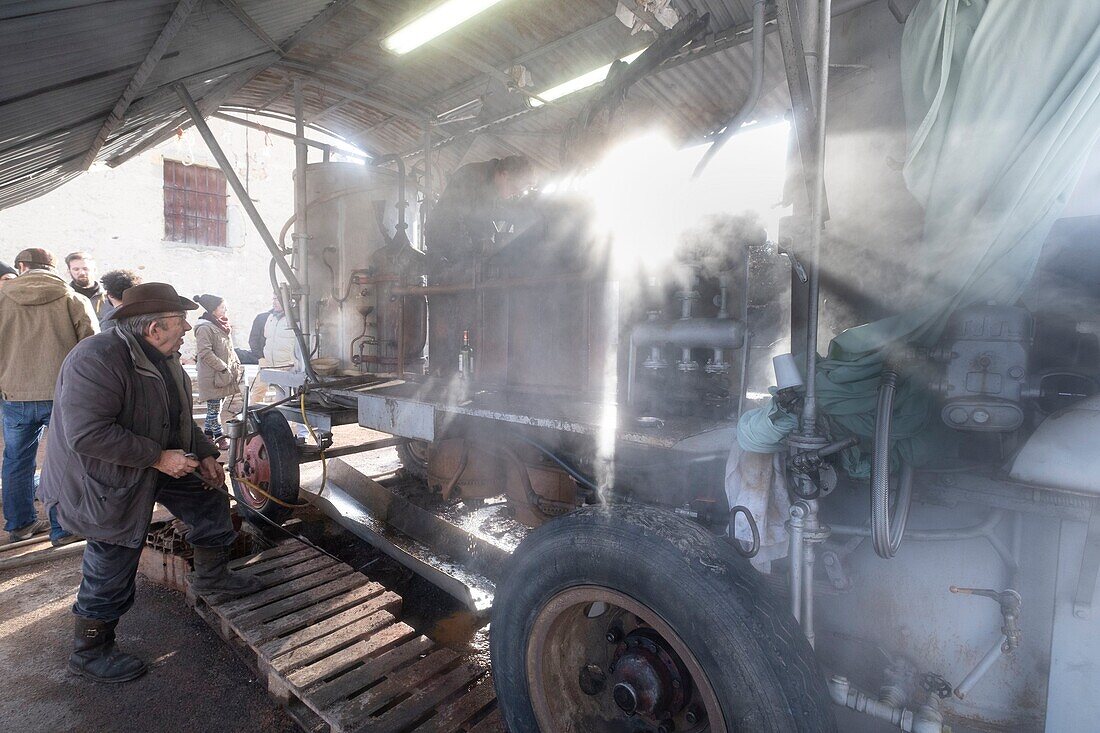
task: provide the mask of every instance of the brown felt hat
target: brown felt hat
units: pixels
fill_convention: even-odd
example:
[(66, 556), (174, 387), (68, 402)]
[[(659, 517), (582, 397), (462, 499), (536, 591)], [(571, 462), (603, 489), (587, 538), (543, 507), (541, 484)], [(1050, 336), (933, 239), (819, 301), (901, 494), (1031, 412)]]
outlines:
[(134, 316), (155, 313), (174, 312), (198, 309), (198, 305), (192, 300), (179, 296), (171, 284), (152, 282), (135, 285), (125, 290), (122, 295), (122, 305), (115, 310), (112, 316), (115, 321)]
[(55, 259), (52, 253), (47, 250), (40, 248), (29, 248), (21, 251), (16, 255), (15, 262), (17, 265), (21, 263), (28, 265), (42, 266), (51, 268), (55, 268)]

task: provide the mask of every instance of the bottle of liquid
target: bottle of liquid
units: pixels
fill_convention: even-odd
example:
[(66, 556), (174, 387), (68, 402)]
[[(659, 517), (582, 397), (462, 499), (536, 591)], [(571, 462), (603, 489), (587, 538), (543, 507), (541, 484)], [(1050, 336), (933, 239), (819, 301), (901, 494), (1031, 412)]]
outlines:
[(469, 330), (463, 330), (463, 343), (459, 353), (459, 359), (458, 368), (460, 377), (467, 380), (472, 379), (474, 368), (474, 351), (469, 342)]

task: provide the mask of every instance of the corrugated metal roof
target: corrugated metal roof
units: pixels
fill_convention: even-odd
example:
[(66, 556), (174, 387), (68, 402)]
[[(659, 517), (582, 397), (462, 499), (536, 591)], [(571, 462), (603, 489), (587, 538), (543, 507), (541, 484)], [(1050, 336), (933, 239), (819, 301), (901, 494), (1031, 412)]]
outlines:
[[(292, 114), (291, 81), (304, 80), (306, 119), (375, 153), (414, 152), (423, 145), (426, 120), (471, 101), (472, 115), (432, 127), (433, 140), (448, 140), (433, 158), (444, 174), (463, 161), (522, 151), (551, 170), (558, 165), (560, 135), (588, 96), (582, 92), (540, 109), (528, 109), (524, 95), (510, 90), (500, 76), (515, 62), (524, 63), (539, 91), (651, 43), (652, 33), (635, 34), (613, 17), (617, 0), (508, 0), (404, 57), (384, 52), (380, 39), (435, 0), (237, 0), (240, 5), (269, 36), (282, 45), (308, 24), (310, 32), (281, 58), (218, 0), (200, 0), (131, 105), (122, 124), (108, 138), (97, 159), (117, 162), (187, 122), (170, 84), (181, 79), (209, 113), (215, 103)], [(172, 13), (177, 0), (34, 0), (18, 3), (0, 0), (0, 208), (43, 192), (72, 176), (105, 120)], [(743, 103), (752, 66), (748, 42), (658, 70), (631, 89), (625, 109), (630, 124), (662, 124), (681, 139), (696, 139), (720, 125)], [(751, 0), (672, 0), (679, 13), (709, 13), (712, 34), (747, 25)], [(770, 33), (767, 45), (768, 66), (760, 115), (780, 113), (788, 104), (776, 36)], [(327, 6), (322, 23), (309, 23)]]
[[(0, 3), (0, 209), (48, 191), (75, 176), (103, 125), (172, 15), (177, 0), (113, 0), (109, 2), (82, 0), (34, 0)], [(199, 0), (179, 33), (175, 35), (152, 74), (138, 92), (123, 124), (106, 142), (98, 159), (143, 142), (133, 134), (139, 129), (147, 136), (157, 128), (143, 124), (153, 121), (167, 122), (182, 106), (166, 86), (201, 74), (215, 76), (241, 63), (264, 66), (276, 57), (268, 46), (234, 17), (219, 0)], [(328, 5), (331, 0), (241, 0), (240, 5), (252, 14), (271, 37), (283, 43)], [(202, 85), (199, 78), (188, 85), (199, 98), (217, 85)]]

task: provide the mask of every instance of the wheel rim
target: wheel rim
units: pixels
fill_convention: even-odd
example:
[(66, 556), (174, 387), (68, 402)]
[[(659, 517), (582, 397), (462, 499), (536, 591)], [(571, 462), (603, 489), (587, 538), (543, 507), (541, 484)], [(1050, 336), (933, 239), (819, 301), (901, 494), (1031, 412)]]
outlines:
[[(265, 489), (270, 486), (271, 476), (271, 467), (270, 460), (266, 445), (261, 435), (254, 435), (248, 439), (245, 448), (245, 459), (241, 468), (241, 477), (250, 483)], [(236, 482), (240, 499), (251, 509), (260, 510), (266, 505), (268, 499), (255, 491), (247, 484), (243, 482)]]
[(648, 732), (666, 730), (680, 732), (727, 731), (717, 696), (695, 656), (669, 624), (645, 604), (610, 588), (587, 585), (570, 588), (557, 594), (540, 609), (533, 622), (527, 646), (525, 663), (532, 707), (541, 730)]
[(431, 450), (431, 443), (427, 441), (415, 440), (411, 440), (405, 446), (410, 457), (416, 461), (422, 466), (426, 468), (428, 464)]

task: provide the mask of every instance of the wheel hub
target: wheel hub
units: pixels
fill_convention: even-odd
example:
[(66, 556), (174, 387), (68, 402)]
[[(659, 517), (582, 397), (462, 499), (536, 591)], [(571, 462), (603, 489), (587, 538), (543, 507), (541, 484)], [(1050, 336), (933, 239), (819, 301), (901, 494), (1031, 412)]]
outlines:
[(593, 731), (624, 733), (714, 732), (727, 730), (719, 701), (696, 657), (673, 628), (651, 609), (619, 591), (599, 586), (581, 585), (559, 592), (540, 609), (532, 625), (526, 651), (526, 666), (532, 707), (540, 730), (585, 733)]
[[(240, 467), (240, 476), (252, 484), (265, 488), (271, 483), (271, 466), (265, 442), (260, 435), (254, 435), (247, 440), (244, 451), (244, 459)], [(262, 506), (267, 499), (256, 493), (246, 484), (241, 484), (240, 491), (243, 499), (254, 508)]]
[(642, 628), (632, 632), (620, 643), (616, 653), (611, 680), (613, 700), (618, 708), (628, 716), (638, 715), (656, 721), (672, 717), (683, 708), (686, 698), (686, 676), (661, 637), (650, 629)]

